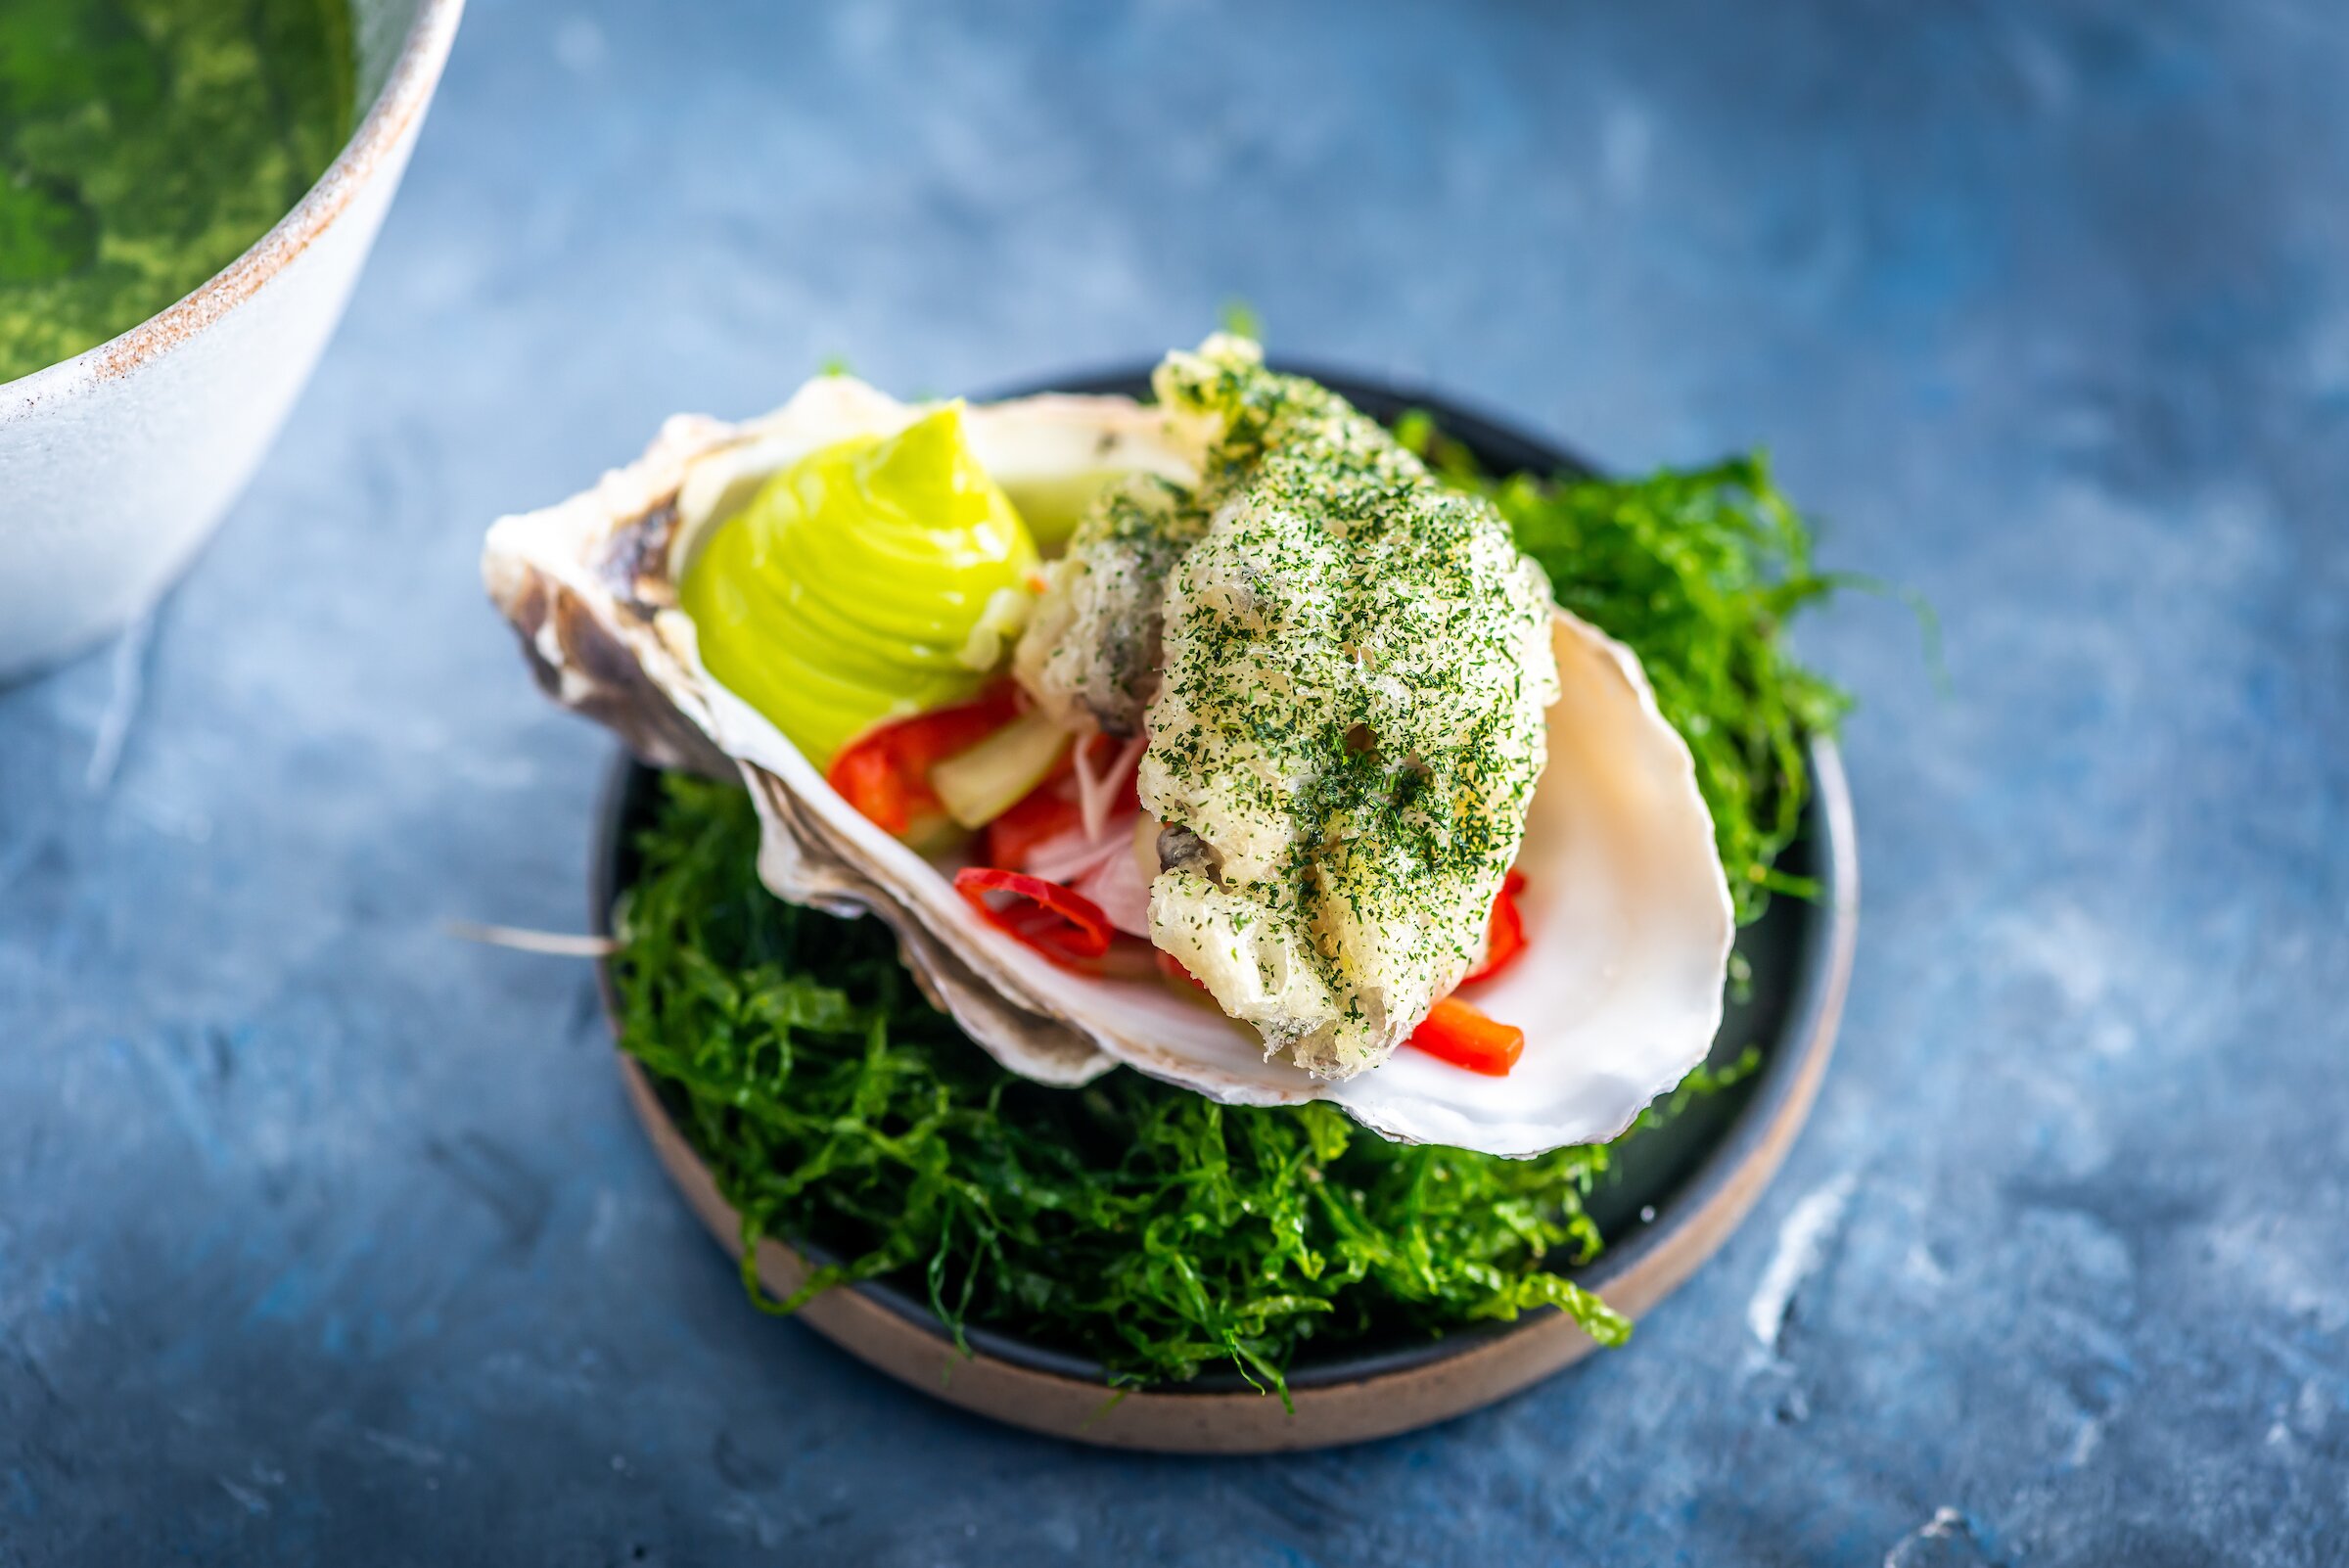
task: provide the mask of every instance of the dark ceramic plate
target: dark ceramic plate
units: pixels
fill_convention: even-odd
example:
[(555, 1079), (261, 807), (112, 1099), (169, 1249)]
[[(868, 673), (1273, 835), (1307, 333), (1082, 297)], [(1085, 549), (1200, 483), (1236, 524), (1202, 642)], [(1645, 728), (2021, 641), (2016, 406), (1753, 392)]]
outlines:
[[(804, 1320), (852, 1353), (928, 1393), (1026, 1427), (1111, 1446), (1189, 1452), (1259, 1452), (1368, 1439), (1445, 1419), (1509, 1394), (1588, 1352), (1591, 1342), (1554, 1309), (1408, 1343), (1364, 1346), (1292, 1367), (1293, 1413), (1229, 1373), (1209, 1373), (1190, 1383), (1129, 1393), (1112, 1405), (1106, 1373), (1095, 1360), (995, 1329), (971, 1328), (966, 1359), (922, 1298), (883, 1281), (831, 1291), (804, 1308)], [(1746, 994), (1730, 1002), (1710, 1060), (1720, 1067), (1756, 1045), (1762, 1061), (1751, 1077), (1627, 1142), (1588, 1207), (1609, 1241), (1602, 1256), (1569, 1274), (1635, 1316), (1661, 1300), (1723, 1242), (1758, 1196), (1805, 1119), (1830, 1053), (1852, 958), (1858, 909), (1856, 840), (1844, 775), (1831, 743), (1811, 746), (1816, 791), (1784, 869), (1816, 878), (1828, 892), (1818, 904), (1783, 898), (1736, 939), (1752, 977)], [(1313, 376), (1381, 420), (1423, 408), (1491, 472), (1589, 473), (1588, 465), (1444, 397), (1310, 367), (1285, 366)], [(591, 857), (591, 920), (607, 936), (615, 898), (636, 875), (635, 833), (650, 820), (656, 774), (622, 756), (608, 780)], [(724, 1247), (735, 1248), (740, 1226), (682, 1134), (680, 1122), (659, 1086), (623, 1056), (630, 1095), (665, 1164)], [(823, 1254), (764, 1243), (760, 1266), (769, 1289), (786, 1294)], [(1041, 390), (1147, 394), (1146, 373), (1119, 372), (1004, 391), (1001, 397)], [(599, 978), (610, 1009), (612, 976), (604, 965)]]

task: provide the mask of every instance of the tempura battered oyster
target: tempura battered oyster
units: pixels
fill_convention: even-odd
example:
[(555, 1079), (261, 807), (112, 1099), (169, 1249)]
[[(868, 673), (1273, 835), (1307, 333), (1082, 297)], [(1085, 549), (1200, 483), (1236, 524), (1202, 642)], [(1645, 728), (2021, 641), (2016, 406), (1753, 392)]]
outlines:
[(1161, 405), (1206, 419), (1216, 432), (1199, 484), (1185, 489), (1150, 477), (1127, 484), (1080, 529), (1019, 651), (1021, 676), (1048, 709), (1073, 692), (1078, 718), (1150, 735), (1140, 765), (1140, 803), (1157, 824), (1148, 934), (1281, 1057), (1323, 1078), (1347, 1078), (1385, 1059), (1477, 961), (1545, 758), (1544, 713), (1557, 694), (1548, 583), (1489, 503), (1441, 484), (1383, 429), (1314, 382), (1266, 371), (1252, 344), (1219, 337), (1195, 354), (1172, 354), (1155, 379)]
[[(1066, 553), (1048, 561), (1013, 665), (1033, 708), (1134, 766), (1143, 815), (1115, 854), (1082, 846), (1065, 881), (1093, 891), (1124, 880), (1135, 906), (1120, 919), (1201, 983), (1218, 1006), (1145, 963), (1061, 964), (982, 918), (952, 883), (969, 846), (919, 853), (856, 811), (772, 721), (711, 674), (678, 590), (700, 547), (775, 474), (844, 438), (899, 433), (927, 414), (843, 376), (812, 381), (779, 412), (745, 426), (673, 419), (642, 460), (558, 507), (499, 521), (488, 537), (484, 576), (551, 696), (609, 724), (650, 762), (740, 774), (762, 815), (761, 877), (781, 898), (888, 921), (924, 991), (1003, 1065), (1040, 1082), (1075, 1085), (1119, 1063), (1233, 1104), (1327, 1099), (1385, 1135), (1517, 1156), (1612, 1135), (1703, 1057), (1718, 1022), (1732, 916), (1692, 765), (1628, 651), (1561, 610), (1484, 504), (1443, 488), (1375, 426), (1320, 388), (1263, 372), (1250, 346), (1214, 341), (1161, 368), (1159, 402), (1046, 396), (967, 409), (969, 448), (1022, 512), (1085, 508)], [(1512, 863), (1526, 875), (1527, 957), (1478, 990), (1477, 1004), (1527, 1029), (1523, 1058), (1506, 1078), (1482, 1077), (1397, 1044), (1476, 959), (1486, 912)]]

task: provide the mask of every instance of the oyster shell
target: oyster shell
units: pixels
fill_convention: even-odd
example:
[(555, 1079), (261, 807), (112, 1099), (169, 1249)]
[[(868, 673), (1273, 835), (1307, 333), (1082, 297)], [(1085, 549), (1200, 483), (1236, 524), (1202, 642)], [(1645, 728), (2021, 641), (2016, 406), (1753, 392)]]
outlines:
[[(674, 588), (700, 538), (767, 474), (843, 438), (894, 432), (923, 413), (846, 376), (811, 381), (779, 411), (739, 426), (691, 415), (670, 419), (640, 460), (564, 503), (495, 523), (482, 564), (489, 594), (517, 630), (539, 684), (557, 701), (607, 724), (649, 763), (742, 778), (761, 815), (760, 878), (780, 897), (841, 914), (873, 913), (889, 924), (925, 993), (1005, 1067), (1043, 1084), (1078, 1085), (1120, 1063), (1230, 1104), (1265, 1105), (1325, 1099), (1383, 1135), (1518, 1156), (1612, 1136), (1703, 1058), (1718, 1024), (1734, 919), (1692, 763), (1629, 651), (1563, 610), (1551, 622), (1559, 693), (1545, 713), (1549, 762), (1532, 799), (1520, 859), (1530, 952), (1475, 995), (1481, 1008), (1525, 1026), (1529, 1044), (1511, 1076), (1485, 1079), (1411, 1050), (1337, 1083), (1265, 1055), (1263, 1042), (1208, 1002), (1146, 972), (1090, 974), (1064, 969), (975, 918), (951, 884), (954, 858), (926, 859), (856, 813), (769, 721), (708, 676)], [(1067, 506), (1073, 493), (1135, 473), (1190, 484), (1206, 437), (1195, 424), (1121, 397), (1048, 395), (971, 407), (966, 428), (981, 461), (1020, 507)]]

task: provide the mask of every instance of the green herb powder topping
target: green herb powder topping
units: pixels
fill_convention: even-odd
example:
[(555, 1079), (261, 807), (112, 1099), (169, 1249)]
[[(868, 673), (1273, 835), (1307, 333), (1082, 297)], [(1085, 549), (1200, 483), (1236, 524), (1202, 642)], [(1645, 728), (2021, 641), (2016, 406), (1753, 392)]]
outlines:
[(1145, 701), (1149, 744), (1139, 774), (1142, 807), (1163, 824), (1150, 904), (1152, 937), (1277, 1052), (1324, 1076), (1346, 1077), (1383, 1059), (1478, 957), (1494, 898), (1520, 845), (1527, 806), (1545, 761), (1544, 710), (1555, 695), (1549, 585), (1491, 502), (1440, 482), (1383, 428), (1314, 382), (1267, 371), (1253, 342), (1221, 336), (1161, 365), (1154, 386), (1171, 418), (1212, 431), (1195, 491), (1142, 480), (1112, 493), (1081, 529), (1030, 633), (1030, 668), (1079, 690), (1096, 722), (1125, 729)]

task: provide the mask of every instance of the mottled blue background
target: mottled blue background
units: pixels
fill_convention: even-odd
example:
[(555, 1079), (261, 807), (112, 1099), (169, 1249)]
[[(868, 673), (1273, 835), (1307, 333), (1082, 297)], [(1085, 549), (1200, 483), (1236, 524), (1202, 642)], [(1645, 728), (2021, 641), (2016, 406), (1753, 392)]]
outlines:
[[(756, 1554), (884, 1564), (1095, 1562), (2291, 1563), (2340, 1562), (2349, 1522), (2349, 15), (2314, 1), (1448, 7), (476, 4), (411, 174), (343, 331), (267, 468), (144, 640), (0, 697), (0, 1565), (121, 1561), (694, 1562)], [(453, 943), (449, 917), (576, 928), (591, 794), (608, 743), (539, 700), (475, 584), (485, 521), (569, 492), (680, 408), (758, 411), (831, 353), (906, 392), (994, 383), (1190, 341), (1236, 296), (1260, 308), (1277, 350), (1432, 381), (1631, 467), (1765, 442), (1822, 524), (1829, 561), (1921, 588), (1947, 618), (1950, 693), (1938, 693), (1904, 611), (1856, 601), (1805, 631), (1807, 650), (1865, 698), (1848, 736), (1869, 888), (1844, 1046), (1809, 1132), (1750, 1225), (1622, 1352), (1451, 1427), (1356, 1451), (1265, 1461), (1146, 1461), (1036, 1440), (934, 1407), (745, 1307), (730, 1268), (667, 1187), (622, 1103), (583, 967)]]

